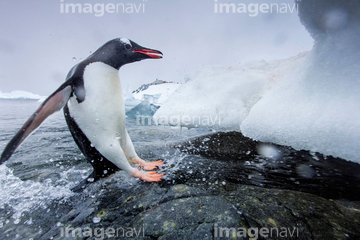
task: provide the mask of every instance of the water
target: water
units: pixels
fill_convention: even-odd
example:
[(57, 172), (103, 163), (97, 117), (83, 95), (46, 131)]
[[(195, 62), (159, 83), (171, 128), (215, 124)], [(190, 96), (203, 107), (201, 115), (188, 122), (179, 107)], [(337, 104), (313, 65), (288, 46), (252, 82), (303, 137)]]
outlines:
[[(52, 115), (18, 148), (7, 162), (0, 166), (0, 190), (2, 194), (0, 201), (0, 228), (6, 224), (15, 226), (19, 224), (32, 224), (31, 211), (39, 208), (46, 209), (51, 201), (65, 202), (75, 194), (69, 190), (91, 173), (92, 167), (85, 159), (76, 145), (67, 127), (62, 111)], [(159, 156), (151, 152), (149, 145), (161, 144), (209, 132), (209, 130), (193, 129), (183, 129), (160, 126), (138, 126), (135, 121), (128, 120), (127, 125), (129, 133), (140, 156), (146, 158), (168, 157), (166, 152)], [(31, 100), (8, 100), (0, 99), (0, 152), (2, 152), (6, 145), (19, 129), (39, 106), (39, 102)], [(176, 168), (182, 157), (170, 156), (168, 162)]]

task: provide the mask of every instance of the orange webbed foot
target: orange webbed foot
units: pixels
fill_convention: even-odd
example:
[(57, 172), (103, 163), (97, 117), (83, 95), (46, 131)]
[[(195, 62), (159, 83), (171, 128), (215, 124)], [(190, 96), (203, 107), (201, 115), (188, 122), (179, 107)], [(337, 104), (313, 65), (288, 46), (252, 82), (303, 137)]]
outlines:
[(161, 181), (161, 178), (164, 177), (164, 174), (160, 174), (154, 171), (152, 172), (144, 172), (137, 169), (134, 169), (134, 173), (130, 175), (134, 177), (135, 177), (147, 182), (157, 182)]
[(147, 170), (147, 171), (156, 169), (158, 167), (162, 166), (163, 163), (162, 160), (160, 160), (153, 162), (148, 162), (143, 160), (139, 158), (134, 161), (134, 163), (139, 165), (142, 169)]

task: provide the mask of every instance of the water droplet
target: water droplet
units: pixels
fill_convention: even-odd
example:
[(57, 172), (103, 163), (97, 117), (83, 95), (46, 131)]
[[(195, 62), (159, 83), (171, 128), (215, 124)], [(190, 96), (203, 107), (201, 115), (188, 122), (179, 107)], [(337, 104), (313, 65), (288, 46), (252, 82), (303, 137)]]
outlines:
[(261, 144), (258, 148), (258, 153), (262, 155), (263, 157), (272, 159), (276, 160), (281, 157), (281, 151), (279, 150), (274, 146), (273, 145)]
[(175, 211), (174, 207), (171, 207), (171, 211)]
[(87, 181), (90, 182), (94, 182), (94, 178), (88, 178)]
[(222, 185), (226, 185), (226, 181), (224, 181), (223, 180)]
[(73, 57), (72, 60), (75, 61), (77, 60), (76, 57)]
[(104, 174), (108, 174), (106, 173), (109, 171), (105, 170), (103, 172)]
[(99, 223), (101, 220), (101, 218), (99, 217), (94, 217), (93, 219), (93, 223)]
[(91, 147), (95, 147), (95, 146), (92, 142), (90, 145)]
[(301, 164), (296, 167), (296, 173), (300, 176), (304, 178), (309, 179), (314, 178), (316, 175), (316, 171), (311, 167), (305, 164)]

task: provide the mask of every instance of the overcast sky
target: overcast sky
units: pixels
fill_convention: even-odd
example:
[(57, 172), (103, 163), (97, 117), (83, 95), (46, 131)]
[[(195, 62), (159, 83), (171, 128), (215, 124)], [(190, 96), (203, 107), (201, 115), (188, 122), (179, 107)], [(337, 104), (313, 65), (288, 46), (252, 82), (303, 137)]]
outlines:
[[(0, 2), (0, 91), (24, 90), (43, 95), (49, 95), (63, 82), (70, 68), (110, 39), (118, 37), (126, 37), (144, 46), (162, 51), (165, 57), (160, 60), (148, 60), (124, 66), (119, 72), (123, 87), (134, 89), (144, 83), (153, 82), (156, 78), (168, 81), (182, 82), (203, 65), (230, 65), (253, 60), (286, 58), (311, 49), (313, 44), (313, 40), (300, 22), (296, 12), (280, 13), (260, 13), (252, 17), (247, 13), (214, 13), (215, 4), (225, 3), (287, 3), (292, 9), (294, 1), (289, 0), (164, 0), (12, 0)], [(96, 3), (105, 4), (136, 4), (132, 6), (141, 7), (140, 13), (123, 13), (121, 9), (119, 13), (104, 12), (103, 16), (95, 16), (95, 13), (61, 13), (61, 7), (68, 3), (91, 3), (94, 8)]]

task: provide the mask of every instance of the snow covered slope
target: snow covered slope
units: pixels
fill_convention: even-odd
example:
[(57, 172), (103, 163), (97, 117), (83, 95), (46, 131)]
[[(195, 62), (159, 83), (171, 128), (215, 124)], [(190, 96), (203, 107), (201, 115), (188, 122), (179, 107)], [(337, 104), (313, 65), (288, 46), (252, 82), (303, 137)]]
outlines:
[(181, 125), (191, 127), (201, 126), (224, 130), (235, 130), (239, 131), (241, 122), (246, 118), (253, 105), (258, 102), (264, 94), (272, 88), (277, 81), (303, 63), (308, 53), (302, 53), (295, 57), (283, 60), (276, 60), (268, 62), (263, 60), (229, 67), (217, 66), (211, 66), (200, 69), (196, 75), (188, 82), (182, 85), (156, 113), (154, 117), (158, 119), (165, 119), (161, 122), (172, 122)]

